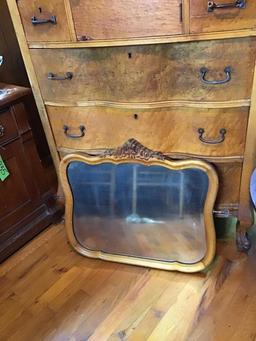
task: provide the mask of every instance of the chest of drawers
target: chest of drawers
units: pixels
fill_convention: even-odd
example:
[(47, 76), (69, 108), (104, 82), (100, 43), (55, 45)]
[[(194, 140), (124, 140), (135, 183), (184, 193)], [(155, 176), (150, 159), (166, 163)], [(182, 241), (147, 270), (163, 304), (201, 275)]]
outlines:
[(234, 216), (238, 218), (237, 241), (239, 249), (246, 250), (251, 246), (246, 234), (253, 221), (249, 192), (250, 176), (255, 164), (256, 92), (255, 63), (256, 41), (256, 5), (254, 0), (215, 1), (197, 0), (115, 0), (111, 1), (101, 0), (7, 0), (28, 73), (57, 170), (61, 159), (64, 155), (75, 152), (98, 153), (121, 145), (130, 138), (135, 138), (151, 149), (158, 150), (175, 158), (199, 158), (210, 162), (217, 170), (220, 184), (215, 209), (216, 216)]

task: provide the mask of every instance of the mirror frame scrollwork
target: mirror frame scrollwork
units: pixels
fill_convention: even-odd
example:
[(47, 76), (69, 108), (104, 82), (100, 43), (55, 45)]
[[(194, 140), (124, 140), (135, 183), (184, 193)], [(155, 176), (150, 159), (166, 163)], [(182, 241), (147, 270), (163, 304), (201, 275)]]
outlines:
[[(134, 139), (129, 139), (124, 145), (116, 149), (111, 150), (107, 150), (103, 153), (98, 155), (90, 155), (83, 153), (69, 154), (64, 157), (60, 164), (60, 177), (66, 201), (65, 220), (65, 226), (68, 239), (72, 247), (80, 254), (92, 258), (96, 258), (104, 260), (154, 268), (168, 270), (174, 270), (184, 272), (196, 272), (204, 270), (212, 261), (215, 255), (216, 249), (216, 239), (213, 215), (213, 211), (218, 188), (218, 177), (214, 168), (208, 163), (202, 160), (196, 159), (173, 160), (160, 152), (153, 151), (145, 147)], [(79, 161), (91, 165), (96, 165), (108, 162), (113, 164), (130, 163), (138, 163), (144, 165), (149, 165), (162, 166), (172, 170), (199, 169), (207, 174), (209, 182), (208, 190), (204, 207), (204, 216), (206, 243), (206, 253), (204, 257), (196, 263), (190, 264), (179, 263), (178, 261), (169, 262), (131, 256), (110, 254), (102, 251), (94, 251), (86, 248), (80, 244), (75, 235), (73, 225), (73, 197), (69, 183), (67, 172), (69, 164), (75, 161)]]

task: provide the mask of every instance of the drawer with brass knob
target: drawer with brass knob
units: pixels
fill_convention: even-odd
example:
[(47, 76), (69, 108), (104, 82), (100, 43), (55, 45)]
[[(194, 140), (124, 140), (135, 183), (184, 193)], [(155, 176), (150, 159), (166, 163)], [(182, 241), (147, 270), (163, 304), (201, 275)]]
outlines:
[(95, 101), (93, 100), (124, 102), (145, 102), (175, 100), (200, 101), (224, 101), (250, 99), (251, 93), (254, 61), (256, 49), (255, 38), (242, 39), (220, 40), (208, 42), (194, 42), (188, 43), (125, 47), (112, 47), (100, 49), (77, 48), (61, 49), (31, 49), (31, 55), (44, 100), (48, 102), (59, 102), (64, 101), (71, 104), (80, 101)]
[(214, 32), (233, 30), (250, 29), (256, 29), (256, 2), (252, 0), (216, 0), (212, 1), (200, 0), (190, 0), (190, 29), (191, 33)]
[(52, 1), (46, 0), (18, 0), (17, 3), (24, 30), (28, 41), (71, 41), (71, 33), (69, 27), (67, 23), (68, 22), (64, 0), (56, 0)]
[(47, 109), (57, 146), (60, 150), (64, 148), (78, 150), (116, 148), (131, 136), (152, 149), (161, 151), (202, 156), (238, 156), (243, 155), (248, 114), (248, 108), (212, 109), (173, 108), (151, 109), (127, 109), (96, 107), (56, 107), (48, 106)]

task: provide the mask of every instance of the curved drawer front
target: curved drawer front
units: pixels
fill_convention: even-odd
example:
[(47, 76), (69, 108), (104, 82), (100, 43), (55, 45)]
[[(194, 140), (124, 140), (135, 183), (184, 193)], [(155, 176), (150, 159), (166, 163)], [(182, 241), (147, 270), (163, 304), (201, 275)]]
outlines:
[(64, 0), (56, 0), (52, 1), (46, 0), (18, 0), (17, 3), (23, 26), (25, 31), (26, 37), (28, 41), (70, 41), (70, 34), (68, 26), (68, 22), (65, 9), (65, 5)]
[[(117, 148), (130, 138), (134, 138), (144, 145), (151, 149), (163, 152), (184, 153), (206, 156), (237, 156), (243, 154), (244, 149), (248, 112), (248, 108), (224, 109), (197, 109), (179, 108), (139, 110), (133, 110), (113, 108), (95, 107), (56, 107), (48, 106), (47, 109), (58, 149), (64, 148), (77, 149), (75, 150)], [(198, 129), (204, 129), (203, 133)]]
[(109, 0), (96, 0), (92, 1), (88, 0), (72, 0), (70, 1), (76, 32), (79, 40), (88, 39), (104, 39), (119, 38), (142, 37), (158, 36), (165, 35), (178, 34), (182, 33), (182, 13), (181, 0), (128, 0), (111, 0), (111, 5)]
[(251, 89), (255, 56), (255, 38), (212, 41), (144, 46), (105, 48), (67, 49), (33, 49), (31, 53), (43, 96), (46, 101), (63, 101), (73, 103), (78, 101), (99, 100), (125, 102), (144, 102), (174, 100), (192, 100), (219, 101), (245, 99), (249, 99), (251, 95)]
[(250, 29), (256, 29), (256, 2), (253, 0), (216, 0), (212, 1), (200, 0), (190, 0), (190, 29), (191, 33), (210, 32), (215, 32), (231, 30)]

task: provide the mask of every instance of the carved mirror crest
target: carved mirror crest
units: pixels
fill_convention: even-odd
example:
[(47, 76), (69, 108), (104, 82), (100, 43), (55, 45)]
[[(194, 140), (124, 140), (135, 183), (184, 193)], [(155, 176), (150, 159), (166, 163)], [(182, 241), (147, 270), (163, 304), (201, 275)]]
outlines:
[(61, 162), (61, 179), (66, 199), (66, 217), (65, 222), (69, 241), (78, 252), (89, 257), (163, 269), (190, 272), (200, 271), (210, 264), (215, 254), (215, 234), (213, 218), (213, 208), (218, 187), (218, 178), (212, 166), (202, 160), (183, 160), (175, 161), (164, 155), (146, 148), (134, 139), (130, 139), (122, 147), (107, 151), (103, 155), (91, 156), (83, 154), (67, 155)]

